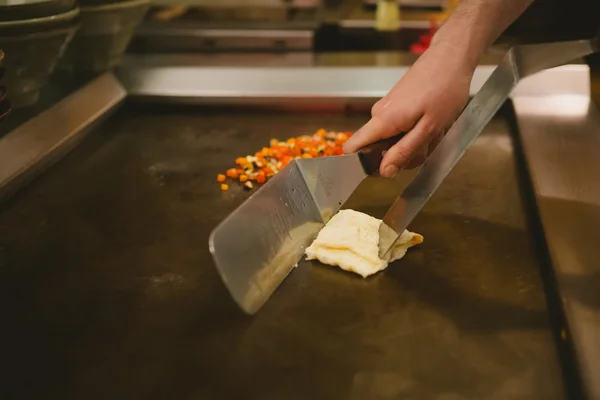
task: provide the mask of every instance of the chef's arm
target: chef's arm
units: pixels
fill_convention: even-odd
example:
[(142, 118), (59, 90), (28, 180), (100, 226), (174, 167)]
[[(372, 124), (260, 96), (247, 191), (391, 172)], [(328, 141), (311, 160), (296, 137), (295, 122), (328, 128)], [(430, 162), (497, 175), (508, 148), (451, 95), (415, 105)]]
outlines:
[(392, 88), (388, 94), (373, 106), (371, 119), (349, 139), (344, 148), (347, 153), (356, 152), (361, 148), (376, 141), (394, 136), (401, 132), (408, 132), (401, 140), (386, 153), (381, 164), (380, 171), (383, 176), (391, 177), (403, 168), (411, 168), (420, 165), (440, 141), (447, 129), (459, 115), (468, 100), (470, 83), (479, 60), (488, 48), (510, 24), (520, 16), (534, 0), (461, 0), (454, 12), (435, 35), (429, 48), (417, 61), (400, 81)]
[(492, 44), (531, 4), (534, 0), (462, 0), (451, 16), (437, 32), (432, 41), (432, 47), (440, 46), (451, 48), (456, 54), (470, 64), (471, 69), (475, 69), (481, 57)]

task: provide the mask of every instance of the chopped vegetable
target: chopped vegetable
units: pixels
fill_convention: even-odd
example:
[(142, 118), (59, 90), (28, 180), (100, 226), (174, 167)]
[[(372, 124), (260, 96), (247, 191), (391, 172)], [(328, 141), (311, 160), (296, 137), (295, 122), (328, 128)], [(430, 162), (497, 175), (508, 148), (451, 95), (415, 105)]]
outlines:
[(229, 185), (225, 184), (221, 184), (221, 190), (223, 191), (227, 191), (229, 189)]
[(269, 147), (264, 147), (253, 155), (248, 155), (244, 157), (239, 157), (234, 161), (238, 168), (231, 168), (225, 173), (226, 178), (222, 180), (222, 174), (218, 176), (218, 182), (224, 182), (228, 178), (239, 181), (247, 189), (251, 190), (254, 186), (252, 182), (262, 184), (276, 174), (294, 159), (341, 155), (343, 151), (342, 146), (352, 134), (348, 132), (335, 132), (319, 129), (314, 135), (304, 135), (282, 141), (275, 139), (269, 140)]
[(233, 179), (235, 179), (237, 178), (239, 174), (237, 169), (233, 168), (227, 170), (226, 174), (228, 178), (229, 177)]
[(226, 178), (226, 176), (222, 174), (218, 174), (220, 175), (217, 175), (217, 181), (221, 183), (225, 182)]

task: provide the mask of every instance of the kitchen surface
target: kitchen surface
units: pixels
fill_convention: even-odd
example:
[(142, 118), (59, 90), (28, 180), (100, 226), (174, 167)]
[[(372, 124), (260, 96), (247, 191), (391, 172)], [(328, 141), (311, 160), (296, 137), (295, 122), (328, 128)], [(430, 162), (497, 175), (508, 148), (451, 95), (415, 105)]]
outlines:
[[(575, 60), (522, 81), (409, 227), (425, 241), (383, 272), (367, 279), (303, 259), (255, 316), (240, 311), (216, 269), (207, 243), (211, 231), (253, 193), (234, 183), (224, 192), (216, 179), (240, 157), (261, 150), (272, 138), (285, 139), (319, 131), (353, 132), (368, 120), (370, 108), (415, 62), (452, 9), (453, 3), (413, 0), (399, 2), (400, 28), (388, 31), (376, 29), (376, 3), (367, 1), (257, 0), (242, 7), (233, 0), (218, 3), (202, 0), (173, 2), (48, 0), (45, 8), (2, 5), (0, 23), (0, 116), (0, 284), (2, 399), (164, 399), (599, 399), (600, 356), (595, 234), (600, 230), (600, 194), (594, 185), (600, 137), (598, 55)], [(410, 170), (391, 180), (369, 176), (344, 205), (380, 218), (417, 171)], [(557, 39), (527, 26), (528, 13), (482, 59), (470, 87), (474, 97), (513, 44)], [(41, 17), (41, 13), (62, 15), (59, 25), (40, 25), (39, 32), (56, 32), (53, 43), (60, 50), (35, 54), (14, 45), (38, 34), (18, 21)], [(565, 39), (586, 33), (584, 28), (566, 29)], [(31, 38), (28, 49), (45, 45)], [(538, 5), (550, 15), (558, 11)]]

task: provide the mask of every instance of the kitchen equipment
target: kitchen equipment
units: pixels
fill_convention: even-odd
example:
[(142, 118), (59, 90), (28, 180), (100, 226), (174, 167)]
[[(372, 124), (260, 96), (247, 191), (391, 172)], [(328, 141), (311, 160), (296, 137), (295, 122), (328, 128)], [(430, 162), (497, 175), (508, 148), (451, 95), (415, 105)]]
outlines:
[(379, 31), (397, 31), (400, 27), (400, 8), (396, 2), (392, 0), (378, 0), (376, 12), (376, 21), (375, 28)]
[(305, 249), (324, 225), (340, 208), (364, 178), (377, 171), (382, 158), (382, 152), (390, 147), (399, 140), (400, 136), (371, 145), (352, 155), (294, 160), (261, 188), (218, 226), (210, 235), (209, 247), (220, 274), (235, 300), (245, 312), (252, 314), (260, 308), (302, 257)]
[(1, 85), (0, 86), (0, 124), (4, 121), (11, 111), (11, 105), (9, 100), (7, 96), (7, 91), (5, 87)]
[(7, 91), (3, 81), (3, 78), (5, 74), (3, 63), (4, 57), (4, 53), (0, 49), (0, 125), (2, 122), (11, 111), (11, 106), (9, 101), (7, 97)]
[[(0, 46), (6, 54), (5, 66), (6, 70), (6, 85), (11, 94), (12, 106), (19, 107), (29, 106), (37, 102), (40, 91), (46, 84), (66, 46), (77, 28), (78, 24), (79, 9), (75, 7), (63, 13), (45, 16), (40, 16), (42, 12), (29, 3), (25, 3), (22, 8), (15, 9), (13, 5), (0, 7)], [(74, 3), (56, 2), (55, 7), (40, 7), (45, 11), (69, 9)], [(15, 17), (31, 17), (33, 18), (8, 20), (7, 15)], [(37, 2), (37, 6), (45, 2)]]
[[(416, 8), (420, 9), (429, 8), (438, 9), (442, 9), (447, 7), (447, 2), (443, 0), (394, 0), (398, 5), (404, 8)], [(375, 6), (379, 0), (363, 0), (363, 4), (366, 6)]]
[(388, 253), (402, 233), (444, 180), (469, 147), (484, 129), (509, 96), (520, 80), (543, 70), (561, 65), (580, 57), (586, 56), (599, 50), (599, 37), (590, 40), (572, 41), (542, 44), (518, 46), (510, 49), (496, 69), (466, 107), (438, 146), (391, 207), (381, 223), (379, 248), (381, 258)]
[[(162, 78), (163, 90), (149, 101), (139, 87), (105, 73), (29, 122), (0, 138), (0, 172), (21, 165), (15, 176), (2, 175), (19, 189), (0, 209), (0, 303), (3, 319), (2, 339), (4, 364), (12, 366), (3, 374), (2, 398), (63, 398), (67, 397), (140, 398), (150, 392), (172, 397), (194, 397), (210, 399), (374, 399), (401, 393), (416, 399), (435, 398), (451, 393), (461, 398), (515, 398), (515, 386), (524, 397), (549, 400), (589, 397), (570, 395), (565, 369), (593, 388), (597, 343), (590, 322), (590, 304), (595, 301), (593, 275), (573, 275), (573, 266), (585, 261), (572, 255), (599, 254), (593, 240), (596, 224), (571, 200), (566, 214), (553, 207), (556, 219), (566, 216), (577, 234), (564, 241), (572, 231), (541, 232), (535, 225), (547, 223), (526, 200), (538, 189), (527, 178), (545, 182), (541, 196), (554, 196), (556, 177), (568, 180), (567, 174), (547, 173), (549, 164), (559, 169), (571, 166), (581, 185), (553, 200), (578, 197), (589, 208), (597, 162), (571, 162), (593, 157), (600, 118), (597, 108), (590, 103), (590, 118), (580, 114), (585, 95), (573, 95), (573, 91), (589, 89), (589, 68), (582, 64), (546, 71), (520, 86), (513, 96), (514, 108), (507, 103), (461, 160), (412, 225), (426, 241), (389, 270), (367, 280), (312, 261), (302, 260), (256, 316), (247, 318), (231, 298), (219, 276), (206, 243), (212, 229), (251, 194), (234, 184), (224, 193), (214, 179), (241, 154), (246, 154), (274, 137), (287, 138), (324, 129), (349, 132), (369, 118), (366, 110), (315, 110), (314, 103), (328, 94), (341, 106), (355, 99), (376, 98), (363, 94), (367, 89), (382, 94), (406, 68), (364, 68), (360, 74), (345, 74), (343, 69), (311, 67), (299, 70), (330, 92), (312, 92), (306, 75), (302, 81), (278, 80), (281, 69), (256, 67), (287, 96), (303, 89), (294, 104), (306, 103), (304, 110), (290, 109), (288, 100), (263, 89), (260, 100), (277, 109), (256, 108), (257, 79), (236, 84), (240, 97), (233, 107), (223, 106), (223, 93), (191, 92), (200, 85), (189, 76), (210, 76), (220, 68), (195, 68), (189, 64), (171, 71), (173, 79)], [(382, 218), (409, 174), (400, 174), (394, 183), (375, 177), (367, 177), (346, 203), (350, 207)], [(546, 135), (554, 138), (553, 147), (531, 145), (526, 159), (517, 146), (532, 140), (532, 128), (541, 143)], [(149, 70), (128, 62), (119, 71), (143, 81)], [(561, 324), (550, 325), (565, 303), (569, 319), (564, 340), (560, 340)], [(530, 113), (555, 115), (538, 122), (523, 119), (523, 100), (533, 103)], [(479, 87), (494, 68), (479, 67), (474, 87)], [(566, 363), (557, 356), (572, 343), (577, 347)], [(530, 163), (536, 155), (562, 154), (542, 164)], [(558, 281), (559, 293), (540, 279), (541, 272)], [(114, 115), (115, 100), (124, 96), (127, 88), (130, 98)], [(188, 81), (187, 98), (177, 98), (178, 83)], [(549, 242), (550, 252), (535, 245), (541, 235)], [(562, 252), (561, 265), (546, 259)], [(587, 330), (577, 337), (577, 319)], [(245, 77), (247, 69), (235, 68), (234, 72)], [(26, 152), (5, 152), (18, 146)]]
[(112, 1), (99, 3), (95, 0), (91, 0), (88, 6), (86, 1), (81, 2), (81, 27), (73, 39), (59, 65), (60, 69), (88, 71), (102, 71), (116, 66), (128, 46), (135, 31), (149, 8), (149, 0)]
[(27, 20), (52, 16), (58, 16), (73, 10), (77, 8), (77, 4), (75, 0), (25, 0), (27, 1), (14, 3), (8, 2), (0, 3), (0, 21), (8, 21)]
[[(400, 139), (400, 135), (370, 146), (355, 155), (297, 160), (291, 163), (231, 214), (210, 234), (209, 247), (218, 270), (231, 295), (245, 312), (253, 314), (262, 306), (302, 257), (305, 249), (328, 220), (337, 212), (363, 179), (377, 170), (382, 157), (381, 153)], [(596, 41), (575, 41), (552, 44), (523, 46), (511, 49), (480, 91), (469, 104), (438, 148), (402, 197), (398, 200), (385, 220), (397, 232), (408, 224), (403, 219), (398, 224), (393, 216), (397, 216), (405, 199), (415, 199), (407, 213), (400, 216), (410, 222), (467, 148), (485, 127), (508, 96), (520, 78), (563, 63), (592, 52), (598, 47)], [(385, 236), (380, 241), (380, 253), (386, 253), (398, 237), (384, 224), (381, 234)], [(421, 194), (420, 185), (427, 185), (427, 198)]]

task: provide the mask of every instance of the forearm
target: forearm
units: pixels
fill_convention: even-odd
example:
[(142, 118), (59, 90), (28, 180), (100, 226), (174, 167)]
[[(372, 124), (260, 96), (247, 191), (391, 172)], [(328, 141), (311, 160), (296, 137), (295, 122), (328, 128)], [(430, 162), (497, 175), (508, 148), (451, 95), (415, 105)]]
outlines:
[(454, 12), (439, 30), (433, 39), (431, 47), (436, 48), (442, 48), (454, 57), (462, 57), (474, 70), (481, 57), (492, 43), (507, 29), (509, 25), (521, 15), (534, 0), (462, 0)]

